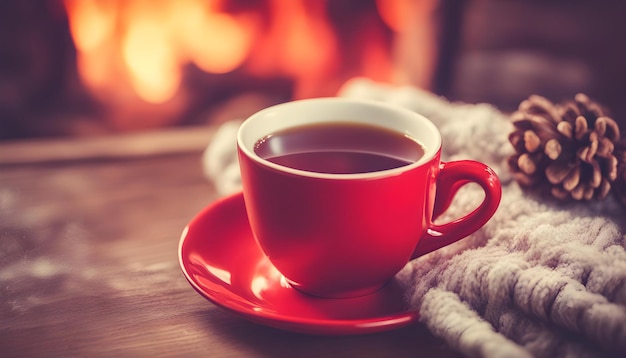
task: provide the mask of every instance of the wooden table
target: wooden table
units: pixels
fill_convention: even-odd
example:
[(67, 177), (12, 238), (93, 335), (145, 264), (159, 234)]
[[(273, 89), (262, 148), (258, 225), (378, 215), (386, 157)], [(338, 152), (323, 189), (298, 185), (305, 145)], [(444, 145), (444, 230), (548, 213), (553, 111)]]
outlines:
[(202, 175), (200, 159), (202, 150), (211, 138), (212, 128), (203, 127), (182, 130), (108, 138), (0, 143), (0, 357), (87, 356), (130, 356), (277, 357), (283, 356), (376, 357), (459, 356), (420, 324), (384, 333), (342, 337), (311, 336), (274, 329), (248, 322), (214, 305), (197, 294), (185, 280), (178, 265), (177, 246), (183, 228), (198, 211), (217, 197), (214, 187)]

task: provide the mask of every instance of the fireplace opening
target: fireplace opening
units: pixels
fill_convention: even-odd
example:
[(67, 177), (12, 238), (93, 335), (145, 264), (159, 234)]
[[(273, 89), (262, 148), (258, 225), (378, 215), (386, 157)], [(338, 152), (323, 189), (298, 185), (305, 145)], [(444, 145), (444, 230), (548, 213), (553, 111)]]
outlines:
[(171, 126), (202, 124), (225, 117), (244, 116), (265, 106), (293, 99), (336, 95), (338, 89), (348, 79), (359, 76), (389, 82), (396, 76), (393, 52), (394, 38), (402, 21), (402, 1), (218, 0), (190, 0), (180, 1), (158, 0), (29, 0), (0, 3), (0, 52), (0, 116), (0, 139), (13, 139), (31, 137), (83, 136), (140, 131)]

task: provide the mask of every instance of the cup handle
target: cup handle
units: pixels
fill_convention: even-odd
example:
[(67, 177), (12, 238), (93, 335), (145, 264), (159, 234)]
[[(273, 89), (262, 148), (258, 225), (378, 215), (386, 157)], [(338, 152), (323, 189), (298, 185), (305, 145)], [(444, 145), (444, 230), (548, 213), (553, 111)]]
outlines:
[(495, 172), (483, 163), (469, 160), (450, 162), (441, 162), (440, 171), (437, 181), (437, 186), (432, 221), (442, 214), (450, 205), (455, 195), (460, 188), (467, 183), (474, 182), (480, 185), (484, 191), (485, 197), (481, 204), (471, 212), (463, 217), (450, 222), (439, 225), (431, 223), (425, 236), (420, 239), (412, 256), (413, 259), (431, 252), (455, 242), (466, 237), (480, 228), (492, 217), (499, 205), (502, 193), (500, 181)]

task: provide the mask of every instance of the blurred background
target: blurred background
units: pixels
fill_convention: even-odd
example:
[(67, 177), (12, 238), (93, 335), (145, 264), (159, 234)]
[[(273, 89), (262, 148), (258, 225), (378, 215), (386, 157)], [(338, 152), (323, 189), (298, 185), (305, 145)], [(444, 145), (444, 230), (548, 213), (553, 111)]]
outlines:
[(143, 131), (160, 128), (212, 124), (247, 115), (265, 106), (293, 99), (334, 95), (346, 81), (357, 76), (397, 85), (411, 84), (456, 101), (491, 103), (508, 112), (531, 94), (540, 94), (558, 102), (582, 91), (608, 107), (619, 122), (626, 123), (626, 2), (619, 0), (183, 0), (25, 0), (0, 2), (0, 140), (42, 137), (83, 137)]

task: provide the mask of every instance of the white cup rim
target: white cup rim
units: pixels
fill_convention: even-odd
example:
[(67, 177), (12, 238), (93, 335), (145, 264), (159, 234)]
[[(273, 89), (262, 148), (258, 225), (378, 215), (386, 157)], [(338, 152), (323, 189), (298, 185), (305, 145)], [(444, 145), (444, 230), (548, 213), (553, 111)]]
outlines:
[[(372, 100), (337, 97), (322, 97), (316, 98), (297, 100), (274, 105), (261, 110), (248, 117), (240, 126), (237, 135), (237, 146), (246, 157), (261, 165), (279, 171), (305, 177), (340, 180), (370, 179), (397, 175), (429, 163), (440, 151), (442, 143), (440, 132), (433, 123), (421, 114), (402, 107)], [(362, 173), (339, 174), (323, 173), (296, 169), (277, 164), (261, 157), (254, 150), (254, 144), (260, 139), (281, 129), (294, 127), (303, 124), (337, 121), (337, 117), (332, 117), (333, 109), (341, 109), (345, 111), (356, 109), (363, 111), (351, 117), (346, 117), (346, 121), (371, 124), (394, 130), (412, 138), (422, 145), (424, 149), (424, 154), (419, 160), (407, 165), (391, 169)], [(382, 121), (377, 117), (372, 117), (374, 112), (388, 114), (387, 121)], [(308, 117), (302, 121), (298, 116), (288, 115), (301, 112)], [(322, 109), (321, 114), (311, 114), (308, 110), (315, 109)], [(283, 117), (289, 117), (289, 121), (282, 120)], [(393, 120), (393, 126), (388, 122)], [(343, 123), (345, 118), (340, 118)]]

